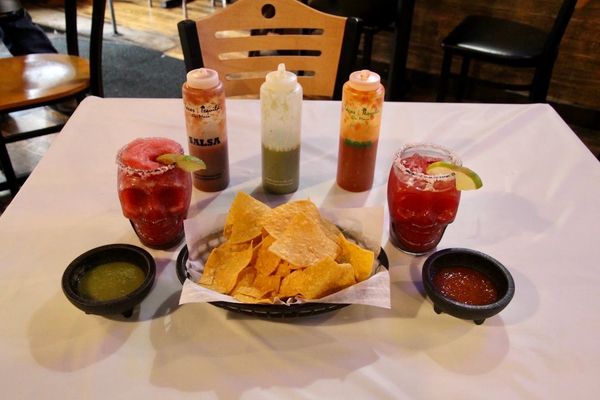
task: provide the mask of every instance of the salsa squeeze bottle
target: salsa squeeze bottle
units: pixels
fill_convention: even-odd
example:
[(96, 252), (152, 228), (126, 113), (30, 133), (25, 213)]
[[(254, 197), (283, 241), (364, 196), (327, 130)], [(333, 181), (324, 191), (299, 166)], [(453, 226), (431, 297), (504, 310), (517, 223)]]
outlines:
[(182, 88), (182, 94), (184, 105), (186, 125), (190, 154), (199, 158), (205, 162), (206, 169), (195, 171), (193, 175), (193, 184), (197, 189), (207, 192), (213, 192), (225, 189), (229, 183), (229, 169), (227, 135), (225, 97), (223, 85), (216, 71), (206, 68), (198, 68), (187, 73), (187, 79)]
[(261, 114), (262, 160), (262, 179), (263, 187), (266, 191), (278, 194), (284, 194), (291, 193), (297, 190), (299, 183), (300, 146), (301, 128), (301, 112), (303, 91), (301, 86), (297, 81), (297, 77), (294, 73), (285, 70), (285, 64), (279, 64), (278, 70), (267, 73), (265, 82), (261, 86), (260, 92)]
[(363, 70), (352, 72), (349, 80), (343, 86), (338, 160), (337, 177), (337, 184), (343, 189), (354, 192), (359, 192), (368, 190), (372, 187), (374, 174), (385, 89), (381, 83), (379, 75), (368, 70)]

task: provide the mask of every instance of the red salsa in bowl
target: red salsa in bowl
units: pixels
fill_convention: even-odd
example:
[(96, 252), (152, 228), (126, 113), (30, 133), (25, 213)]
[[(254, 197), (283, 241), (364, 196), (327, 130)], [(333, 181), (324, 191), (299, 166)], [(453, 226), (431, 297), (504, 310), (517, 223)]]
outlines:
[(451, 266), (447, 267), (442, 267), (433, 278), (433, 284), (442, 294), (452, 299), (466, 304), (477, 305), (484, 305), (494, 303), (498, 298), (497, 290), (490, 278), (480, 271), (468, 267), (460, 266)]
[(495, 315), (504, 309), (513, 298), (515, 290), (514, 282), (510, 273), (500, 262), (486, 254), (473, 250), (461, 248), (451, 248), (438, 251), (430, 255), (425, 261), (422, 271), (423, 286), (427, 295), (432, 300), (435, 313), (446, 313), (458, 318), (472, 320), (477, 324), (483, 323), (486, 319)]

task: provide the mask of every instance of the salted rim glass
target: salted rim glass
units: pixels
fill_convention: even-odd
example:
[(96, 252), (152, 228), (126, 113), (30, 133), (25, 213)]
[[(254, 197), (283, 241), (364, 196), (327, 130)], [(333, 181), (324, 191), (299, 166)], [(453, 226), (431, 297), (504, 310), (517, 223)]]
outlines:
[[(176, 164), (163, 165), (157, 168), (153, 169), (148, 169), (136, 168), (126, 165), (122, 160), (122, 154), (130, 144), (127, 144), (120, 149), (117, 154), (116, 159), (116, 163), (120, 171), (128, 175), (136, 175), (145, 178), (151, 176), (155, 176), (163, 174), (167, 172), (176, 168)], [(183, 152), (182, 148), (180, 152)]]
[(401, 173), (411, 176), (416, 180), (423, 180), (433, 185), (426, 190), (435, 190), (434, 182), (447, 181), (455, 178), (455, 173), (451, 172), (447, 174), (433, 175), (429, 175), (425, 173), (414, 171), (402, 164), (401, 160), (414, 154), (418, 154), (424, 156), (429, 156), (449, 162), (455, 165), (461, 166), (462, 162), (458, 156), (451, 150), (439, 145), (431, 143), (409, 143), (399, 148), (394, 155), (393, 160), (393, 166), (398, 169)]

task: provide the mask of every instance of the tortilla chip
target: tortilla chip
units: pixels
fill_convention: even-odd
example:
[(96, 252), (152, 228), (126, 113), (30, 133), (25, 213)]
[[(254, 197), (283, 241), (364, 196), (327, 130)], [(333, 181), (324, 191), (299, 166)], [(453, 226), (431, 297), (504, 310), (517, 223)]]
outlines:
[(293, 218), (286, 229), (274, 243), (270, 247), (270, 251), (292, 264), (299, 266), (310, 266), (328, 257), (335, 259), (338, 253), (339, 248), (338, 244), (327, 237), (318, 223), (313, 220), (308, 218), (305, 214), (300, 213)]
[(259, 273), (257, 274), (253, 283), (253, 287), (257, 289), (260, 294), (258, 298), (262, 298), (273, 293), (275, 293), (279, 290), (281, 279), (279, 276), (273, 275), (264, 275)]
[(272, 236), (277, 239), (284, 233), (292, 219), (299, 214), (304, 214), (310, 219), (318, 223), (328, 237), (335, 242), (340, 231), (335, 225), (321, 217), (318, 209), (314, 203), (308, 199), (294, 201), (284, 204), (272, 209), (263, 215), (260, 222), (264, 229)]
[(282, 260), (278, 265), (277, 270), (276, 268), (275, 274), (281, 278), (283, 278), (289, 275), (292, 271), (290, 263)]
[(288, 297), (301, 296), (306, 299), (318, 299), (343, 289), (356, 283), (354, 276), (354, 271), (353, 266), (347, 263), (341, 264), (336, 263), (332, 258), (328, 257), (321, 261), (303, 270), (298, 270), (293, 272), (288, 276), (282, 280), (279, 292), (279, 296), (283, 298)]
[(252, 287), (252, 284), (256, 276), (257, 272), (255, 268), (248, 266), (239, 272), (238, 279), (232, 293), (236, 293), (237, 291), (248, 292), (244, 289), (247, 288)]
[(223, 245), (214, 249), (209, 256), (205, 265), (204, 271), (199, 281), (200, 284), (211, 288), (222, 293), (228, 294), (233, 290), (238, 280), (238, 276), (241, 272), (250, 263), (253, 253), (251, 243), (245, 247), (247, 248), (240, 251), (231, 251), (232, 247)]
[(337, 261), (350, 263), (354, 269), (356, 282), (360, 282), (369, 278), (373, 274), (374, 254), (371, 250), (365, 249), (356, 244), (349, 241), (340, 233), (339, 242), (342, 249), (341, 255), (339, 256)]
[(240, 293), (235, 293), (231, 295), (237, 300), (243, 303), (254, 304), (268, 304), (272, 303), (272, 300), (268, 299), (264, 299), (258, 298)]
[(266, 275), (270, 275), (276, 270), (278, 266), (281, 261), (280, 257), (270, 251), (269, 247), (274, 243), (275, 239), (271, 236), (266, 236), (268, 237), (264, 238), (259, 247), (255, 265), (255, 267), (260, 274)]
[(255, 199), (249, 195), (243, 192), (238, 192), (233, 201), (226, 219), (224, 230), (224, 234), (230, 243), (241, 243), (249, 241), (261, 235), (262, 228), (259, 222), (264, 214), (272, 209), (269, 206)]

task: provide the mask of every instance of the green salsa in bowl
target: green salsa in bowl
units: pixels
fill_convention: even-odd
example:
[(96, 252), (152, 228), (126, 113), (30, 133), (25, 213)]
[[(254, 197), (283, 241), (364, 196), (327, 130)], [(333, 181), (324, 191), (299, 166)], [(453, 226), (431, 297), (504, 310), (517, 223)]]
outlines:
[(102, 315), (121, 314), (127, 318), (132, 315), (134, 307), (140, 303), (149, 293), (154, 283), (156, 270), (155, 261), (147, 251), (136, 246), (125, 244), (112, 244), (95, 248), (84, 253), (71, 262), (65, 271), (62, 278), (62, 288), (65, 295), (72, 304), (86, 313)]

